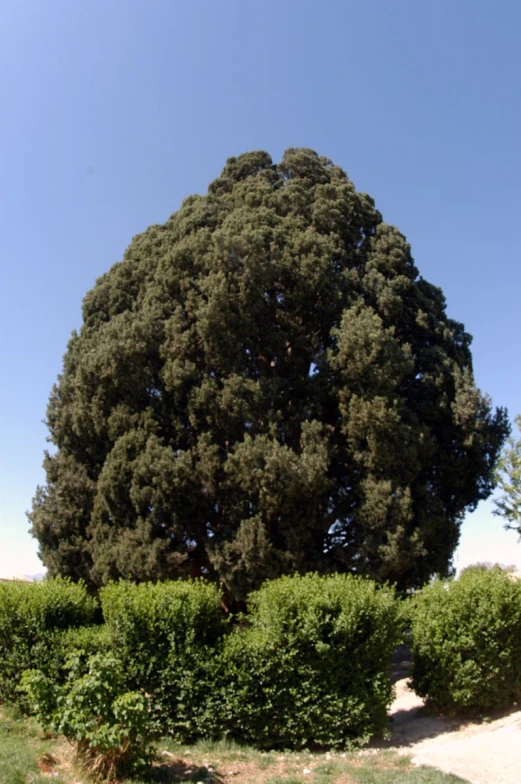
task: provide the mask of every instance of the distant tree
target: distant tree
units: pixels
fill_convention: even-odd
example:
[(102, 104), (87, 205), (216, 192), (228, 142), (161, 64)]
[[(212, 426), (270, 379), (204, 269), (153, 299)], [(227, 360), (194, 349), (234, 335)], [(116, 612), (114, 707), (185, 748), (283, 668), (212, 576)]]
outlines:
[(461, 570), (460, 575), (469, 572), (486, 572), (494, 569), (498, 569), (509, 574), (517, 572), (517, 567), (515, 564), (507, 565), (486, 561), (488, 562), (478, 562), (467, 566)]
[(423, 584), (432, 573), (447, 574), (464, 514), (492, 492), (494, 467), (508, 430), (505, 410), (494, 411), (473, 381), (469, 336), (462, 324), (447, 318), (442, 291), (419, 276), (406, 240), (398, 230), (384, 223), (370, 196), (357, 192), (343, 170), (308, 149), (289, 149), (278, 165), (263, 151), (232, 157), (205, 196), (189, 196), (164, 225), (153, 226), (133, 240), (123, 259), (101, 278), (84, 299), (82, 331), (72, 333), (61, 374), (51, 394), (46, 420), (57, 453), (45, 455), (46, 486), (38, 488), (30, 517), (42, 558), (50, 573), (82, 577), (95, 586), (121, 576), (138, 581), (199, 574), (219, 581), (238, 600), (265, 579), (285, 573), (349, 571), (397, 582), (401, 588)]
[[(496, 506), (495, 514), (502, 516), (506, 520), (505, 528), (517, 531), (521, 538), (521, 438), (516, 440), (511, 436), (500, 457), (497, 467), (497, 483), (503, 494), (494, 502)], [(521, 415), (518, 415), (515, 420), (518, 429), (521, 430)]]

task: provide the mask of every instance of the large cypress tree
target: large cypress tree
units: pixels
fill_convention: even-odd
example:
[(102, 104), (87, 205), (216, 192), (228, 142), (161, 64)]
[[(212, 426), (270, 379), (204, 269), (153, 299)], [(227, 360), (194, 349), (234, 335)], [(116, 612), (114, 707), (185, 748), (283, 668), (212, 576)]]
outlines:
[(289, 149), (278, 165), (263, 151), (232, 158), (204, 196), (190, 196), (164, 225), (154, 225), (133, 240), (122, 260), (101, 277), (84, 299), (82, 331), (71, 336), (61, 375), (50, 396), (47, 421), (56, 454), (45, 456), (47, 486), (38, 488), (30, 518), (48, 572), (85, 579), (95, 586), (122, 575), (136, 581), (196, 574), (219, 580), (238, 600), (268, 577), (295, 572), (354, 571), (406, 586), (420, 584), (433, 573), (448, 573), (463, 515), (491, 492), (493, 469), (508, 429), (504, 410), (491, 411), (490, 402), (474, 385), (469, 338), (462, 325), (446, 317), (443, 292), (420, 277), (403, 234), (383, 221), (370, 196), (358, 192), (341, 169), (308, 149)]

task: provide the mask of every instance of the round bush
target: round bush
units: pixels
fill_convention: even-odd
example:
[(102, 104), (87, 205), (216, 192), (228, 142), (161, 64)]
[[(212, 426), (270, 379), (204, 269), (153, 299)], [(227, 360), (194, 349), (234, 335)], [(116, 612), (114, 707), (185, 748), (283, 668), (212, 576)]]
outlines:
[(224, 714), (222, 725), (226, 733), (263, 747), (346, 747), (363, 743), (387, 726), (387, 708), (392, 699), (389, 666), (397, 636), (396, 603), (390, 588), (378, 588), (374, 582), (346, 575), (322, 576), (311, 574), (305, 576), (285, 577), (267, 583), (250, 597), (250, 611), (246, 627), (237, 629), (224, 640), (222, 659), (224, 677), (223, 696)]
[(412, 683), (415, 691), (439, 709), (480, 714), (496, 708), (506, 707), (521, 695), (521, 583), (514, 582), (500, 568), (487, 571), (467, 571), (458, 580), (447, 582), (438, 581), (427, 587), (415, 597), (411, 609), (413, 657)]

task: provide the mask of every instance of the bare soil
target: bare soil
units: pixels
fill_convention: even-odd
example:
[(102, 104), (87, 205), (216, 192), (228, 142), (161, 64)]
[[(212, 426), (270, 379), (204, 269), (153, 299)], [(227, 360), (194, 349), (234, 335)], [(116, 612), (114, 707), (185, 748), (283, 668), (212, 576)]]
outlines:
[(476, 722), (462, 721), (428, 713), (424, 705), (424, 701), (409, 688), (407, 675), (410, 665), (410, 654), (405, 646), (401, 646), (395, 657), (393, 672), (396, 696), (391, 708), (392, 736), (389, 746), (400, 753), (410, 755), (416, 765), (430, 765), (448, 773), (456, 774), (474, 784), (521, 784), (521, 706), (514, 706), (511, 710), (496, 714), (486, 721)]

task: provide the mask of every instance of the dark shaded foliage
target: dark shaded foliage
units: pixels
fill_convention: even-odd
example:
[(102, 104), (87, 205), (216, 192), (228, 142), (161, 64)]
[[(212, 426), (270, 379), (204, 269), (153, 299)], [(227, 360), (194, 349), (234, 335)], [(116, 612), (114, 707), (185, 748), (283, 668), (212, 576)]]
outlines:
[(82, 331), (71, 336), (61, 374), (49, 400), (47, 422), (57, 453), (44, 457), (48, 483), (37, 491), (30, 519), (49, 573), (87, 579), (94, 586), (121, 577), (137, 581), (201, 575), (220, 580), (233, 598), (241, 600), (266, 579), (287, 573), (350, 571), (408, 586), (421, 584), (433, 573), (448, 574), (463, 515), (491, 492), (493, 468), (508, 429), (504, 410), (494, 412), (473, 381), (469, 336), (462, 325), (446, 317), (443, 292), (419, 276), (406, 240), (398, 230), (384, 223), (370, 196), (358, 192), (341, 169), (308, 149), (289, 149), (277, 165), (262, 151), (231, 158), (205, 196), (190, 196), (164, 225), (153, 226), (133, 240), (122, 261), (114, 265), (84, 298)]

